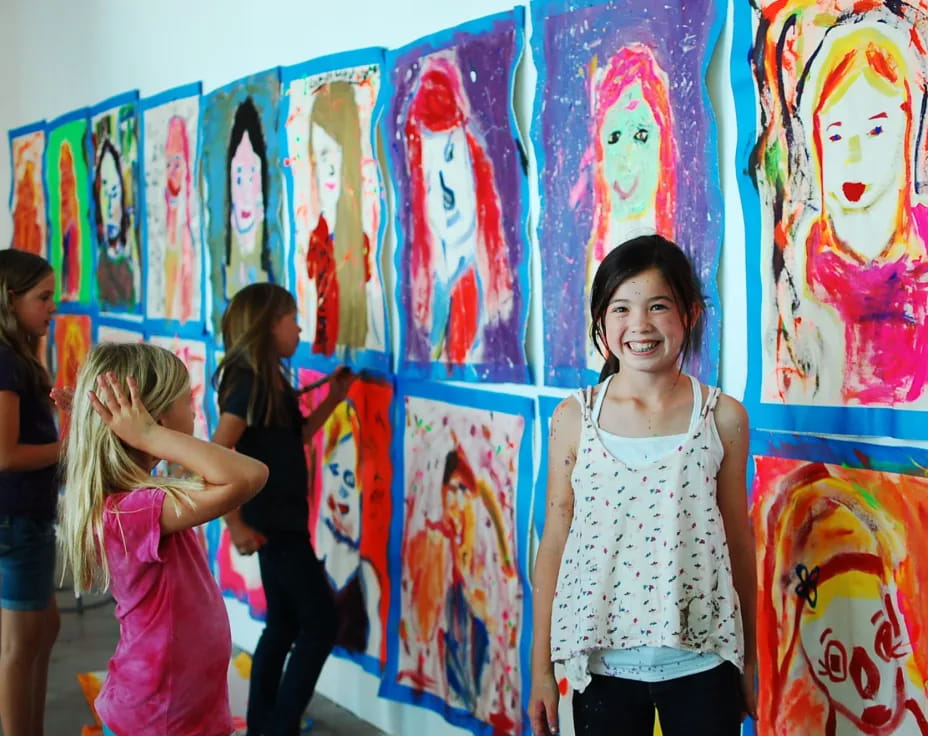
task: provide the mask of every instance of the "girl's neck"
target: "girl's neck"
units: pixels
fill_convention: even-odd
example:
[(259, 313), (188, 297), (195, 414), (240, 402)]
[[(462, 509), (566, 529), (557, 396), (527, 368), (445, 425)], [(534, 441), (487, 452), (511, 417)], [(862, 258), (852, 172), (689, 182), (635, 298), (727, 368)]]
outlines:
[(676, 367), (671, 370), (654, 373), (646, 373), (627, 370), (621, 370), (612, 376), (609, 386), (609, 393), (616, 398), (628, 396), (632, 397), (646, 405), (660, 405), (671, 400), (675, 393), (681, 386), (689, 389), (690, 384), (687, 375)]

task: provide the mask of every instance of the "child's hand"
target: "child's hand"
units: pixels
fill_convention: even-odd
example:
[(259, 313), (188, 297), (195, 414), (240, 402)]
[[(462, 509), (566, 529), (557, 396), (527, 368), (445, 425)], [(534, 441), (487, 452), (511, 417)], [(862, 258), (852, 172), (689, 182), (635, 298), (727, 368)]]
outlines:
[(89, 391), (89, 398), (94, 409), (108, 427), (122, 440), (131, 447), (145, 451), (143, 444), (147, 436), (156, 425), (150, 414), (138, 398), (137, 385), (133, 377), (126, 378), (130, 397), (125, 396), (113, 373), (108, 373), (98, 376), (98, 388), (94, 391)]
[(331, 391), (342, 400), (346, 396), (351, 385), (357, 377), (348, 366), (340, 366), (330, 375)]
[(530, 722), (533, 736), (553, 736), (559, 733), (558, 720), (558, 703), (560, 694), (557, 683), (552, 674), (536, 679), (534, 677), (531, 689), (529, 709)]
[(262, 547), (266, 542), (266, 538), (252, 527), (243, 522), (236, 524), (229, 524), (228, 527), (231, 541), (239, 554), (247, 556), (252, 554)]
[(757, 698), (755, 678), (756, 666), (752, 663), (746, 661), (741, 680), (742, 693), (744, 698), (744, 713), (742, 719), (749, 716), (757, 722)]
[(61, 411), (66, 413), (70, 413), (73, 403), (74, 391), (73, 387), (67, 386), (62, 388), (52, 388), (50, 392), (50, 397), (57, 408)]

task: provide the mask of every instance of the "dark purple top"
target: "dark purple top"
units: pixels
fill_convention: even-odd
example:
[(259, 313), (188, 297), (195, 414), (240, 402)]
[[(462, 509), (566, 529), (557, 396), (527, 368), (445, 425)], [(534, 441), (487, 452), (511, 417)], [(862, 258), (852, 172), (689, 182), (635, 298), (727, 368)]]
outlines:
[[(57, 441), (57, 433), (50, 401), (36, 393), (20, 360), (10, 347), (0, 344), (0, 391), (11, 391), (18, 394), (20, 402), (18, 442), (22, 444), (47, 444)], [(7, 515), (25, 516), (41, 521), (50, 521), (56, 519), (57, 494), (58, 488), (57, 463), (45, 468), (28, 471), (0, 471), (0, 514)]]

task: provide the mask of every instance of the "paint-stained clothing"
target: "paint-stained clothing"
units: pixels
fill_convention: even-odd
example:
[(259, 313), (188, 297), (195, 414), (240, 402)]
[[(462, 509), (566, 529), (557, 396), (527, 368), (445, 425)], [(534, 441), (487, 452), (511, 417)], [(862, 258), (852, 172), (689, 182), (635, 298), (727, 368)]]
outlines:
[[(844, 325), (845, 355), (842, 393), (846, 401), (867, 404), (890, 404), (915, 402), (923, 395), (928, 384), (928, 262), (905, 256), (892, 260), (866, 261), (856, 254), (830, 242), (821, 223), (816, 223), (809, 235), (806, 278), (816, 298), (835, 309)], [(916, 217), (917, 223), (928, 214), (924, 207), (918, 207), (921, 217)]]
[(713, 411), (720, 392), (712, 388), (695, 426), (671, 454), (634, 468), (616, 459), (598, 436), (591, 407), (591, 388), (576, 393), (582, 412), (577, 458), (571, 477), (574, 495), (573, 517), (564, 551), (552, 607), (551, 660), (564, 662), (569, 683), (581, 693), (590, 681), (589, 657), (596, 650), (656, 646), (714, 653), (743, 668), (743, 630), (722, 518), (716, 498), (717, 477), (724, 454)]
[[(26, 373), (25, 366), (10, 347), (0, 344), (0, 390), (15, 393), (19, 399), (19, 415), (18, 442), (24, 444), (49, 444), (57, 441), (57, 433), (50, 401), (34, 389)], [(52, 521), (56, 518), (57, 498), (57, 463), (44, 468), (27, 471), (0, 471), (0, 514), (4, 515), (28, 517), (36, 521)]]
[(170, 734), (196, 734), (200, 736), (228, 736), (232, 730), (226, 674), (231, 653), (230, 628), (222, 597), (209, 571), (204, 549), (195, 531), (190, 529), (162, 536), (160, 518), (167, 494), (161, 489), (142, 489), (106, 497), (103, 520), (103, 542), (112, 577), (111, 592), (117, 604), (115, 612), (120, 625), (120, 640), (109, 663), (106, 679), (94, 706), (102, 719), (119, 736), (166, 736)]

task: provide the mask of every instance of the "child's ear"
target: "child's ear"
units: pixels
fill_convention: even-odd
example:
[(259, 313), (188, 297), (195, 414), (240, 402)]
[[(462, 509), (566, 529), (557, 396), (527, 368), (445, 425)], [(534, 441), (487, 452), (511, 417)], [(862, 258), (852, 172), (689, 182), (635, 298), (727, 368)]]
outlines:
[(702, 314), (703, 308), (698, 302), (691, 308), (687, 327), (691, 328), (695, 325)]

